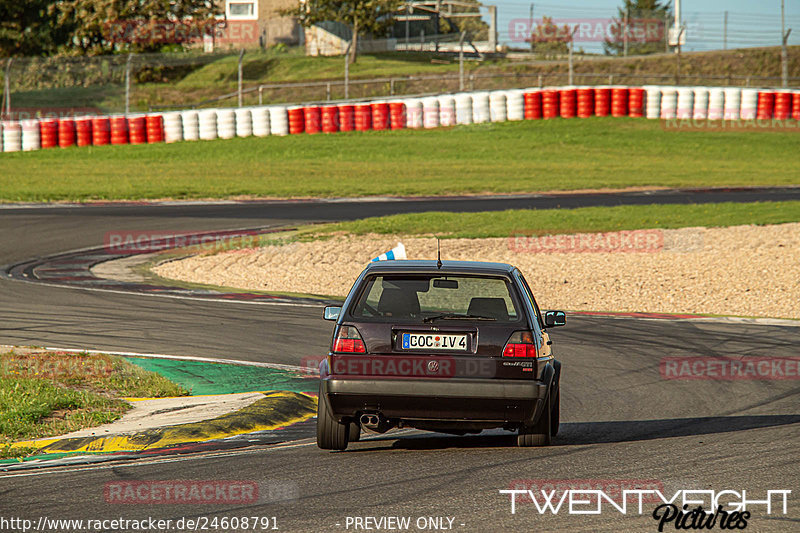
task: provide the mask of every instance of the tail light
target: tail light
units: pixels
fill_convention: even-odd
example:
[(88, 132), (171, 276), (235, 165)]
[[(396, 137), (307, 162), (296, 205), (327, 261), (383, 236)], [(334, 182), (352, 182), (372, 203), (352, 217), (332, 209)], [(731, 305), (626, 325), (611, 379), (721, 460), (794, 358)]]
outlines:
[(516, 331), (511, 336), (507, 342), (503, 351), (503, 357), (526, 358), (537, 358), (538, 352), (532, 333), (529, 331)]
[(341, 326), (334, 341), (332, 351), (336, 353), (366, 353), (364, 342), (357, 329), (353, 326)]

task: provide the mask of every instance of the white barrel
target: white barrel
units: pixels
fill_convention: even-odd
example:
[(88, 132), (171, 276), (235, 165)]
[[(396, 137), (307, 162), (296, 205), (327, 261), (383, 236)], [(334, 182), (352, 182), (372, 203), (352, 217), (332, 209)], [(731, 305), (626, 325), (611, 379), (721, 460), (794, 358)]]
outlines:
[(490, 97), (490, 120), (493, 122), (502, 122), (507, 120), (507, 112), (505, 91), (493, 91), (489, 93)]
[(647, 119), (656, 119), (660, 118), (661, 112), (661, 88), (658, 86), (648, 85), (650, 86), (644, 86), (645, 94), (645, 115)]
[(202, 140), (213, 140), (218, 138), (217, 125), (217, 109), (203, 109), (198, 112), (199, 122), (199, 138)]
[(275, 135), (284, 136), (289, 134), (288, 115), (287, 108), (284, 106), (273, 106), (269, 108), (269, 120), (270, 134)]
[(506, 100), (507, 120), (512, 121), (517, 121), (524, 120), (524, 91), (515, 89), (505, 91)]
[(172, 143), (184, 140), (183, 139), (183, 130), (181, 112), (167, 112), (162, 115), (163, 119), (164, 137), (164, 141), (167, 143)]
[(703, 120), (707, 119), (708, 114), (709, 92), (707, 87), (694, 87), (693, 119), (699, 120)]
[(456, 124), (471, 124), (473, 120), (472, 96), (468, 93), (459, 93), (454, 96), (455, 101), (456, 119)]
[(473, 107), (473, 123), (484, 123), (490, 121), (490, 99), (489, 92), (485, 92), (480, 92), (472, 93)]
[(406, 127), (416, 129), (424, 127), (424, 112), (422, 99), (416, 98), (402, 100), (406, 108)]
[(750, 88), (745, 88), (741, 91), (740, 114), (740, 118), (746, 120), (753, 120), (757, 118), (758, 89)]
[[(187, 141), (195, 141), (200, 139), (199, 122), (199, 112), (195, 110), (188, 110), (180, 112), (183, 131), (183, 139)], [(216, 132), (216, 127), (214, 123), (214, 129)]]
[(453, 95), (448, 94), (446, 95), (442, 95), (438, 97), (439, 114), (439, 125), (445, 127), (457, 125), (456, 116), (455, 100)]
[(268, 107), (260, 106), (251, 108), (252, 126), (252, 134), (258, 137), (267, 137), (270, 133), (270, 115)]
[(217, 109), (217, 134), (220, 139), (230, 139), (236, 136), (236, 115), (234, 110), (229, 108)]
[(439, 127), (439, 102), (437, 97), (429, 97), (422, 100), (423, 112), (423, 127), (428, 129)]
[(723, 118), (727, 120), (738, 120), (740, 117), (741, 93), (741, 88), (729, 87), (724, 89), (725, 96)]
[(693, 88), (689, 87), (682, 87), (678, 89), (677, 104), (677, 111), (676, 115), (678, 119), (691, 119), (693, 116), (694, 94)]
[(21, 146), (23, 151), (41, 150), (40, 129), (39, 121), (35, 119), (21, 120)]
[(234, 109), (235, 121), (235, 133), (237, 137), (248, 137), (253, 135), (253, 121), (251, 111), (251, 109), (247, 107), (243, 107)]
[(22, 132), (20, 123), (16, 121), (4, 121), (2, 129), (3, 152), (11, 152), (20, 151), (22, 148)]
[(678, 92), (675, 87), (662, 87), (661, 92), (661, 108), (660, 106), (661, 113), (660, 115), (661, 119), (672, 119), (676, 118), (677, 114)]
[(723, 118), (724, 114), (724, 104), (725, 98), (724, 89), (720, 87), (713, 87), (709, 89), (708, 118), (710, 120), (719, 120)]

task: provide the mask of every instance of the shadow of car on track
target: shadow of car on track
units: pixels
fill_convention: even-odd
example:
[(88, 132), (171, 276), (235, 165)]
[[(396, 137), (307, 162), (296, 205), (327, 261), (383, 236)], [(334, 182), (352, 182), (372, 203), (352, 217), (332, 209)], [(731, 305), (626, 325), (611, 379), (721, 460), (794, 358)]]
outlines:
[[(676, 437), (709, 435), (783, 426), (800, 423), (800, 415), (751, 415), (747, 416), (730, 416), (621, 421), (562, 423), (559, 434), (554, 440), (553, 447), (562, 446), (642, 441)], [(395, 435), (391, 433), (362, 440), (360, 446), (352, 448), (348, 452), (361, 452), (388, 449), (382, 446), (364, 447), (368, 443), (385, 443), (392, 440), (389, 450), (427, 450), (457, 448), (465, 449), (480, 448), (513, 447), (516, 443), (516, 435), (509, 433), (501, 433), (497, 430), (480, 435), (452, 436), (436, 433), (418, 433), (407, 435)]]

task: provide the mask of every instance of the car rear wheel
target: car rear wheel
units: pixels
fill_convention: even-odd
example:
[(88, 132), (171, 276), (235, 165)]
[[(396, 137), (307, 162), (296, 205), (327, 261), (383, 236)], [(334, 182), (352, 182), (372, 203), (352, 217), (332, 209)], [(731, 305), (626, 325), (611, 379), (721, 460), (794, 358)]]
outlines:
[(361, 428), (359, 422), (352, 422), (349, 424), (348, 439), (349, 442), (356, 442), (360, 441)]
[(331, 415), (324, 395), (320, 389), (318, 401), (316, 430), (317, 428), (317, 444), (319, 448), (329, 450), (345, 450), (348, 444), (349, 424), (339, 422)]
[(551, 437), (552, 425), (551, 427), (552, 415), (551, 402), (548, 394), (548, 399), (540, 416), (538, 421), (532, 426), (521, 426), (518, 433), (517, 442), (518, 446), (521, 447), (547, 446), (551, 444)]

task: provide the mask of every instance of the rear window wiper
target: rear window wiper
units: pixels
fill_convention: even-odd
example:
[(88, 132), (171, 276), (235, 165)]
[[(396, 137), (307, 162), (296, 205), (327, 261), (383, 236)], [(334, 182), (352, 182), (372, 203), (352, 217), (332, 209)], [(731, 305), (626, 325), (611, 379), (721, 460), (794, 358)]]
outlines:
[(454, 314), (444, 314), (436, 315), (424, 318), (423, 321), (424, 323), (428, 323), (438, 319), (470, 320), (479, 320), (496, 321), (497, 319), (493, 317), (489, 317), (477, 315), (468, 315)]

